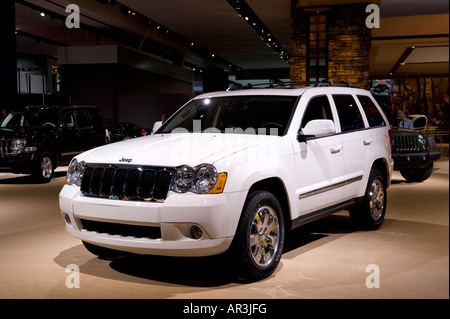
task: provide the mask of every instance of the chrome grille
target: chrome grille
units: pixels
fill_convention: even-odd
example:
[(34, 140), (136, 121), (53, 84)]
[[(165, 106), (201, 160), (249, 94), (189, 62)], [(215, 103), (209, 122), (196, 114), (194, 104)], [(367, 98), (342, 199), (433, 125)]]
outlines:
[(1, 140), (0, 138), (0, 156), (3, 157), (6, 155), (10, 154), (11, 144), (12, 143), (10, 139), (6, 139), (2, 138)]
[(167, 196), (172, 176), (172, 169), (168, 169), (159, 167), (118, 166), (105, 165), (99, 164), (88, 164), (84, 173), (81, 184), (81, 192), (83, 196), (124, 200), (147, 201), (164, 201)]

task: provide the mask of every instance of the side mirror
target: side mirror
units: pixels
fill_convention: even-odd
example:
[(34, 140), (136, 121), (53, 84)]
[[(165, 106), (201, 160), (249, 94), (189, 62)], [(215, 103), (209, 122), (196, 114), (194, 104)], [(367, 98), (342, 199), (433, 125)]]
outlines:
[(307, 137), (320, 137), (332, 135), (336, 132), (334, 122), (331, 120), (312, 120), (307, 123), (305, 127), (298, 132), (297, 138), (300, 142), (305, 141)]

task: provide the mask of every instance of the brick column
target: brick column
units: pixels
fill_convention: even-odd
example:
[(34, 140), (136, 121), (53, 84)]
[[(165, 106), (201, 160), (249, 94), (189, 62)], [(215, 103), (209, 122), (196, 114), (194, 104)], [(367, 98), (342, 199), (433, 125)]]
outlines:
[(307, 13), (299, 5), (297, 0), (291, 0), (291, 28), (290, 51), (290, 82), (300, 82), (307, 81), (306, 65), (307, 53), (307, 46), (309, 27), (308, 25), (309, 21)]
[[(365, 11), (367, 4), (347, 4), (343, 5), (330, 5), (327, 9), (326, 13), (327, 17), (328, 57), (328, 81), (337, 82), (343, 81), (366, 88), (368, 87), (369, 73), (369, 56), (371, 29), (366, 27), (365, 21), (368, 14)], [(291, 38), (290, 49), (291, 53), (290, 68), (290, 81), (307, 81), (307, 72), (309, 29), (309, 12), (315, 12), (314, 8), (308, 7), (301, 7), (297, 0), (291, 0)], [(320, 10), (325, 9), (321, 6)]]
[(360, 86), (367, 89), (369, 78), (369, 55), (371, 30), (365, 25), (365, 21), (368, 14), (364, 12), (367, 4), (352, 4), (332, 7), (327, 17), (328, 25), (328, 48), (329, 52), (328, 65), (328, 70), (329, 80), (335, 82), (343, 81)]

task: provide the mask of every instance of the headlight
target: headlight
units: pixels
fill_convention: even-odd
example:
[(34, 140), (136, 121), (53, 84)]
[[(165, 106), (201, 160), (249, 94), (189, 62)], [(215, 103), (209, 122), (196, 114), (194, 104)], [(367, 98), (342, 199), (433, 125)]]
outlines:
[(418, 137), (418, 142), (422, 145), (422, 149), (425, 150), (426, 150), (426, 144), (427, 144), (425, 136), (424, 136), (421, 134), (419, 134)]
[(25, 148), (26, 144), (26, 140), (24, 139), (12, 139), (11, 147), (10, 150), (12, 154), (19, 154), (23, 152)]
[(76, 158), (74, 158), (70, 163), (68, 169), (66, 181), (66, 184), (71, 185), (75, 185), (80, 186), (81, 182), (86, 166), (84, 161), (78, 162)]
[(424, 136), (420, 134), (418, 136), (418, 140), (420, 144), (426, 144), (426, 140)]
[(204, 164), (196, 167), (195, 185), (195, 192), (198, 193), (205, 193), (211, 190), (215, 185), (217, 181), (218, 175), (214, 165)]
[(179, 193), (183, 193), (192, 190), (194, 183), (194, 178), (195, 172), (193, 168), (189, 166), (188, 167), (187, 165), (176, 168), (174, 176), (172, 182), (172, 190)]
[(184, 193), (189, 191), (200, 194), (211, 193), (221, 193), (224, 187), (227, 175), (226, 173), (218, 174), (216, 168), (210, 164), (202, 164), (193, 168), (189, 166), (185, 165), (176, 168), (172, 181), (171, 190), (180, 193)]

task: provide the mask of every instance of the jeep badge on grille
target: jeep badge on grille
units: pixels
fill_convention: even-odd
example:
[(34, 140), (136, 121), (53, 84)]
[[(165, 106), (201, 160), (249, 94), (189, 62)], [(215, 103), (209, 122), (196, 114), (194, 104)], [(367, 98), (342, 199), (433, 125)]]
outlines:
[(130, 158), (126, 158), (122, 157), (122, 159), (119, 159), (119, 162), (124, 162), (129, 163), (133, 160)]

